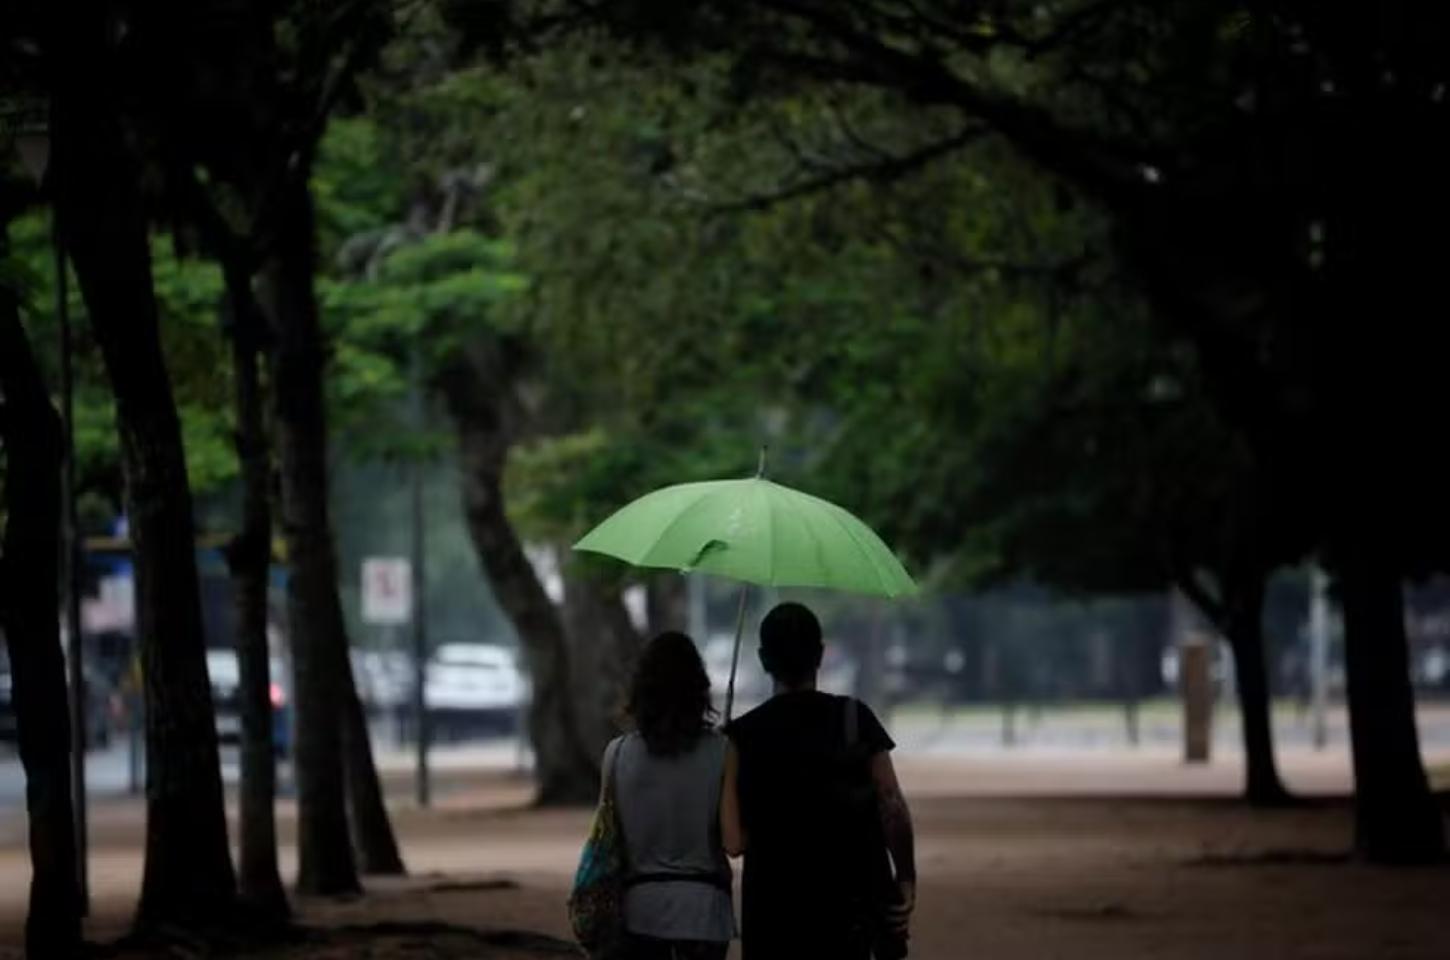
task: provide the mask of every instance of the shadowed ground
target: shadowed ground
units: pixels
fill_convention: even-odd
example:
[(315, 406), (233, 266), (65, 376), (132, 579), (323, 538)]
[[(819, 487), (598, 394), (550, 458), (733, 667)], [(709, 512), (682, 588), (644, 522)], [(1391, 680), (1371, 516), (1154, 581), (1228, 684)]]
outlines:
[[(1267, 812), (1249, 811), (1231, 799), (1241, 773), (1231, 755), (1205, 768), (1184, 768), (1167, 749), (1076, 752), (1029, 749), (972, 756), (905, 756), (900, 762), (918, 822), (922, 888), (913, 956), (927, 959), (1097, 957), (1442, 958), (1450, 954), (1450, 867), (1398, 871), (1362, 866), (1346, 859), (1352, 831), (1343, 752), (1286, 751), (1286, 780), (1313, 801), (1304, 807)], [(369, 883), (369, 896), (355, 901), (301, 904), (302, 922), (325, 931), (257, 956), (284, 958), (430, 958), (558, 956), (567, 929), (562, 903), (588, 815), (585, 811), (525, 811), (529, 783), (504, 769), (467, 769), (468, 753), (458, 753), (441, 776), (439, 806), (427, 812), (411, 808), (402, 770), (389, 775), (397, 826), (414, 879)], [(95, 803), (93, 866), (97, 898), (89, 932), (97, 940), (124, 932), (139, 875), (140, 805), (131, 799)], [(0, 956), (16, 955), (27, 881), (22, 820), (18, 809), (0, 818), (0, 945)], [(293, 868), (291, 804), (281, 803), (284, 871)], [(1431, 756), (1442, 767), (1450, 755)]]

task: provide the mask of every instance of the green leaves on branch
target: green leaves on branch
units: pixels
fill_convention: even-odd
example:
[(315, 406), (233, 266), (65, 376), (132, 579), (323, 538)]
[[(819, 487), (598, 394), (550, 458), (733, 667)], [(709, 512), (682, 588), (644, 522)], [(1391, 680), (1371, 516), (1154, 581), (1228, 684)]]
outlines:
[[(209, 263), (177, 256), (170, 243), (158, 239), (152, 246), (154, 289), (160, 314), (163, 347), (180, 415), (192, 489), (201, 496), (220, 491), (238, 475), (232, 446), (231, 381), (228, 346), (219, 335), (222, 286), (219, 271)], [(113, 401), (99, 351), (91, 339), (84, 302), (73, 277), (68, 285), (67, 309), (73, 332), (75, 434), (80, 497), (87, 526), (100, 525), (121, 509), (122, 480)], [(9, 224), (10, 256), (0, 268), (17, 282), (24, 317), (52, 391), (59, 390), (59, 332), (55, 310), (55, 273), (48, 215), (40, 211), (25, 214)]]

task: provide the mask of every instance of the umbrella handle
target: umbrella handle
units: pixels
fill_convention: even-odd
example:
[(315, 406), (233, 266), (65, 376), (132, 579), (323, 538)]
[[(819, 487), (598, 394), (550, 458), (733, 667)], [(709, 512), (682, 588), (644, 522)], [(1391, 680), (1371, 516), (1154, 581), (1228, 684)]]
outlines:
[(730, 674), (727, 687), (725, 711), (725, 723), (728, 724), (732, 718), (737, 669), (743, 631), (749, 585), (742, 585), (740, 595)]

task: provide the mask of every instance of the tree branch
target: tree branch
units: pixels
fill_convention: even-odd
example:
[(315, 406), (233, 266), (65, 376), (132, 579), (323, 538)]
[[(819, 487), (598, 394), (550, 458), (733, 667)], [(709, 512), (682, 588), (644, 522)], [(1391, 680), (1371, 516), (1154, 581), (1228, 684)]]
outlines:
[[(325, 24), (318, 57), (319, 65), (311, 72), (319, 77), (317, 93), (310, 106), (304, 103), (299, 108), (301, 120), (279, 140), (275, 164), (257, 198), (253, 234), (259, 238), (265, 236), (275, 213), (276, 200), (285, 193), (291, 178), (299, 177), (305, 180), (310, 177), (316, 150), (333, 111), (374, 47), (365, 20), (387, 5), (376, 0), (354, 0)], [(344, 50), (340, 64), (329, 72), (330, 51), (339, 47)], [(424, 7), (418, 6), (405, 11), (405, 16), (417, 15)]]
[(1198, 577), (1197, 572), (1189, 569), (1181, 569), (1175, 573), (1174, 579), (1181, 590), (1217, 628), (1222, 629), (1227, 620), (1228, 612), (1227, 606), (1221, 597), (1216, 597)]
[[(993, 271), (1010, 276), (1044, 279), (1057, 283), (1071, 283), (1095, 258), (1089, 250), (1058, 260), (1024, 260), (1001, 257), (967, 257), (942, 247), (913, 242), (890, 228), (884, 221), (868, 225), (868, 230), (904, 254), (922, 261), (935, 261), (964, 275)], [(913, 236), (920, 231), (912, 230)]]
[(1130, 191), (1135, 198), (1146, 189), (1140, 170), (1155, 157), (1145, 145), (1113, 142), (1089, 131), (1066, 126), (1046, 110), (985, 90), (956, 72), (936, 56), (895, 46), (875, 35), (863, 32), (823, 7), (795, 0), (761, 0), (760, 5), (811, 29), (829, 45), (835, 45), (845, 57), (763, 44), (756, 50), (761, 57), (813, 76), (893, 89), (918, 102), (954, 106), (992, 126), (1043, 167), (1077, 183), (1086, 190), (1120, 201)]
[(850, 181), (863, 180), (881, 183), (900, 179), (939, 158), (961, 149), (990, 134), (989, 128), (974, 125), (963, 129), (954, 135), (905, 154), (885, 156), (881, 159), (835, 167), (820, 175), (778, 190), (715, 206), (711, 212), (720, 213), (766, 210), (779, 204), (825, 191)]
[(914, 0), (903, 0), (903, 4), (916, 20), (938, 35), (947, 37), (961, 49), (978, 54), (988, 53), (996, 42), (995, 38), (984, 32), (972, 32), (953, 25), (939, 16), (928, 13)]
[(1094, 29), (1118, 9), (1134, 4), (1138, 0), (1099, 0), (1096, 2), (1088, 3), (1076, 11), (1064, 17), (1060, 23), (1041, 36), (1025, 40), (1023, 47), (1030, 59), (1054, 50)]
[(837, 98), (831, 97), (827, 102), (828, 109), (835, 121), (836, 126), (845, 139), (849, 143), (862, 153), (881, 159), (887, 158), (890, 154), (886, 150), (872, 143), (856, 129)]
[(259, 267), (259, 258), (253, 233), (236, 230), (227, 220), (192, 170), (182, 163), (172, 162), (168, 182), (181, 208), (187, 212), (190, 222), (196, 228), (206, 252), (222, 263), (224, 267), (244, 269), (249, 274)]

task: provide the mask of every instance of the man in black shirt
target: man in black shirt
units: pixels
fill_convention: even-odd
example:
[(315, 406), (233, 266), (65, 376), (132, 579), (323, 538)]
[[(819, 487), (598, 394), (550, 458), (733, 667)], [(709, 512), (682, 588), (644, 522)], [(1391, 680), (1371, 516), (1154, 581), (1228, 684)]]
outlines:
[(775, 696), (729, 725), (721, 830), (728, 853), (744, 856), (742, 935), (745, 960), (863, 960), (873, 955), (890, 960), (903, 955), (907, 923), (915, 901), (914, 841), (910, 816), (889, 755), (894, 744), (870, 708), (852, 699), (820, 693), (815, 686), (823, 651), (820, 623), (803, 604), (783, 603), (769, 612), (760, 627), (760, 661), (775, 683)]

